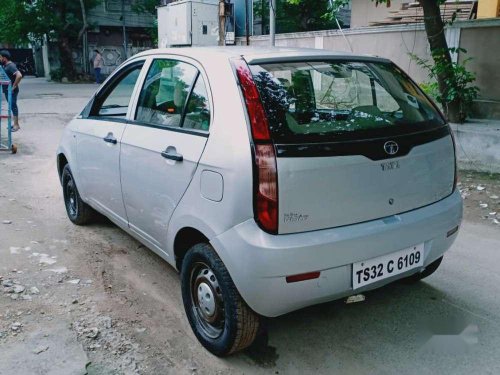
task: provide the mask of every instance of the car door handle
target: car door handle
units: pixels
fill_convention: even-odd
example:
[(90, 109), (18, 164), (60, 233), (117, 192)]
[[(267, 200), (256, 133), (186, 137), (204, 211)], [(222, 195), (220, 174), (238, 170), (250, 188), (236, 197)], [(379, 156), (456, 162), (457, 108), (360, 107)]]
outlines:
[(102, 139), (105, 141), (105, 142), (113, 144), (117, 144), (117, 140), (118, 139), (114, 138), (113, 133), (108, 133), (108, 135)]
[(175, 147), (169, 146), (166, 150), (161, 152), (161, 156), (167, 159), (173, 160), (181, 162), (183, 161), (183, 155), (179, 154), (176, 150)]

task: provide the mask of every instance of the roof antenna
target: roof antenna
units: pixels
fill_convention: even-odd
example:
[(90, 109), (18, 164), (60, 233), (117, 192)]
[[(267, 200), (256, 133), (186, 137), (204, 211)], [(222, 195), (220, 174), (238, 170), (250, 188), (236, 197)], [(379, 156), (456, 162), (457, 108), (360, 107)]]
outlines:
[(337, 15), (341, 7), (345, 6), (342, 4), (337, 3), (337, 5), (334, 5), (334, 0), (329, 0), (330, 7), (334, 18), (338, 28), (345, 41), (349, 47), (351, 53), (354, 53), (353, 49), (350, 43), (346, 37), (340, 24), (338, 20)]

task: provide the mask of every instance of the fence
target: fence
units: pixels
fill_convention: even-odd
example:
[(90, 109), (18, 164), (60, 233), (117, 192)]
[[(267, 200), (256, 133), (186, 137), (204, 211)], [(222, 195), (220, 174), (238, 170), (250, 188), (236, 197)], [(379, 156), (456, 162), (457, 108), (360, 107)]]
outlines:
[[(7, 75), (2, 67), (0, 67), (0, 151), (11, 151), (12, 153), (16, 153), (17, 149), (15, 145), (12, 144), (12, 136), (11, 132), (12, 126), (12, 121), (11, 117), (12, 113), (11, 106), (12, 89), (12, 85), (11, 81)], [(6, 88), (7, 98), (6, 102), (4, 99), (4, 88)]]

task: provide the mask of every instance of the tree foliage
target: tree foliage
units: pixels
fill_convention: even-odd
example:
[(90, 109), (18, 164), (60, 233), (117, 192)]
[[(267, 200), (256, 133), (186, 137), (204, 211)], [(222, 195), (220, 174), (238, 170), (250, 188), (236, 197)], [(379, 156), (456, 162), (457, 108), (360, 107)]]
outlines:
[(0, 0), (0, 42), (17, 45), (18, 44), (25, 44), (30, 41), (28, 37), (31, 29), (30, 22), (26, 22), (29, 13), (29, 9), (23, 1), (5, 0)]
[[(80, 31), (83, 25), (81, 5), (79, 1), (55, 0), (0, 0), (0, 8), (2, 11), (0, 14), (0, 39), (10, 43), (23, 43), (31, 41), (41, 41), (46, 34), (50, 41), (56, 41), (59, 36), (63, 35), (71, 39), (77, 38)], [(90, 9), (100, 2), (98, 0), (84, 0), (85, 9)]]
[(74, 46), (78, 45), (84, 27), (82, 9), (89, 9), (97, 5), (100, 0), (83, 0), (79, 1), (57, 0), (0, 0), (0, 41), (13, 44), (24, 44), (29, 42), (41, 44), (46, 36), (49, 41), (54, 42), (58, 45), (61, 66), (67, 77), (71, 79), (75, 77), (75, 72), (71, 51)]
[(137, 0), (132, 4), (132, 8), (135, 12), (140, 13), (149, 13), (153, 15), (156, 15), (156, 7), (160, 4), (160, 0)]
[[(331, 14), (329, 0), (276, 0), (276, 31), (280, 33), (324, 30), (337, 28), (336, 22), (327, 15)], [(262, 0), (258, 1), (254, 1), (254, 16), (261, 18), (263, 25), (268, 24), (269, 11), (269, 0)]]
[[(460, 115), (464, 120), (470, 110), (472, 103), (477, 97), (480, 89), (474, 85), (476, 79), (476, 75), (467, 69), (467, 65), (473, 58), (466, 58), (459, 62), (452, 62), (451, 67), (453, 74), (447, 76), (446, 83), (448, 89), (444, 94), (440, 92), (437, 80), (439, 75), (445, 73), (450, 67), (443, 63), (441, 59), (437, 58), (433, 64), (427, 59), (422, 58), (414, 54), (410, 54), (411, 58), (417, 62), (417, 64), (427, 71), (430, 81), (422, 84), (421, 86), (426, 92), (436, 100), (443, 105), (451, 102), (458, 101), (460, 108)], [(462, 48), (449, 48), (449, 53), (456, 53), (467, 54), (466, 50)]]
[(160, 0), (137, 0), (132, 3), (132, 10), (139, 14), (149, 14), (154, 16), (154, 23), (148, 28), (148, 32), (152, 39), (154, 45), (158, 45), (158, 25), (157, 12), (156, 7), (160, 4)]

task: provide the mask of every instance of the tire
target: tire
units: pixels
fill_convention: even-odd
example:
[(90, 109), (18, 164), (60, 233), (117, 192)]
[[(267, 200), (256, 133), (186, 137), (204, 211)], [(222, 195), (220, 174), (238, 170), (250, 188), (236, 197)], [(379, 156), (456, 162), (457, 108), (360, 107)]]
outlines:
[(185, 311), (192, 329), (199, 341), (208, 351), (217, 356), (225, 356), (246, 348), (252, 344), (259, 332), (260, 318), (244, 301), (237, 290), (224, 264), (209, 244), (202, 243), (193, 246), (186, 254), (182, 264), (181, 275), (181, 287)]
[(95, 217), (95, 211), (82, 200), (78, 191), (74, 178), (73, 178), (69, 164), (66, 164), (63, 169), (61, 180), (62, 182), (64, 200), (67, 214), (70, 221), (77, 225), (85, 225), (93, 221)]
[(443, 256), (442, 256), (436, 260), (428, 265), (423, 271), (400, 280), (404, 283), (408, 284), (412, 284), (416, 283), (432, 274), (437, 270), (441, 263), (443, 259)]

